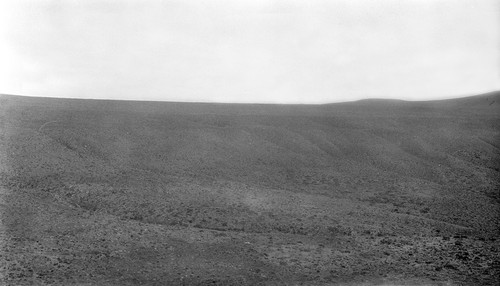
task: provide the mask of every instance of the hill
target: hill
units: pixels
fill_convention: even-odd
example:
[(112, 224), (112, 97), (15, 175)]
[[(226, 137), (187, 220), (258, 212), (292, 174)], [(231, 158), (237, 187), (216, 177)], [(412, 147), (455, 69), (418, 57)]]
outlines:
[(191, 285), (279, 284), (378, 283), (430, 283), (447, 281), (470, 284), (494, 284), (499, 274), (500, 194), (500, 92), (471, 97), (439, 101), (411, 102), (392, 100), (364, 100), (356, 102), (320, 105), (270, 105), (149, 102), (42, 98), (0, 95), (0, 169), (3, 234), (4, 280), (15, 285), (31, 284), (150, 285), (180, 284)]

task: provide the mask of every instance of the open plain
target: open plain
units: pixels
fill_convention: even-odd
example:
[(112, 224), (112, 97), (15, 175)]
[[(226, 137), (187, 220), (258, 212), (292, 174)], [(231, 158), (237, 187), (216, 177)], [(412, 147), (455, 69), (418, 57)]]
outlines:
[(321, 105), (276, 105), (185, 103), (42, 98), (0, 95), (0, 284), (11, 285), (372, 285), (392, 284), (463, 285), (499, 285), (500, 267), (500, 92), (464, 98), (423, 102), (373, 100)]

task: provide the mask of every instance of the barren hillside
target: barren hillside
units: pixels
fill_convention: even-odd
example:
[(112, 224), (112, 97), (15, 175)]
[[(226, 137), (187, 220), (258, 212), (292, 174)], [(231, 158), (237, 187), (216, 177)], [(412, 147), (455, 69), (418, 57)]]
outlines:
[(147, 102), (38, 98), (0, 95), (0, 199), (3, 242), (0, 261), (6, 285), (54, 284), (59, 285), (207, 285), (255, 285), (363, 283), (445, 283), (494, 285), (500, 273), (499, 244), (500, 222), (500, 92), (459, 99), (422, 102), (374, 100), (322, 105), (270, 105)]

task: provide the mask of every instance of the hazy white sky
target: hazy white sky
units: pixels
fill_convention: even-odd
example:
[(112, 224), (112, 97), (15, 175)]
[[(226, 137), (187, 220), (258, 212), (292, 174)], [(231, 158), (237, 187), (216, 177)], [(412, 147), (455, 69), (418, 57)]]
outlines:
[(0, 5), (0, 93), (65, 97), (108, 98), (184, 101), (261, 102), (317, 103), (342, 101), (370, 97), (413, 99), (442, 98), (480, 93), (500, 89), (500, 1), (494, 0), (390, 0), (344, 1), (322, 0), (230, 0), (114, 1), (74, 0), (47, 1), (1, 0)]

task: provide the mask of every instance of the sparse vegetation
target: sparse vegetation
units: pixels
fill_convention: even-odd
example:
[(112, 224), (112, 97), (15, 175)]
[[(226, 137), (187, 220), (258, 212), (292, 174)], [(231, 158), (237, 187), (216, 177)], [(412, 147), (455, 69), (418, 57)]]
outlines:
[(6, 285), (72, 284), (107, 285), (266, 285), (359, 283), (363, 281), (432, 283), (447, 282), (470, 285), (494, 285), (500, 273), (500, 212), (498, 197), (500, 186), (500, 94), (493, 93), (470, 98), (433, 102), (367, 101), (319, 106), (293, 106), (103, 101), (0, 96), (0, 195), (3, 242), (0, 263)]

